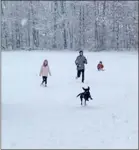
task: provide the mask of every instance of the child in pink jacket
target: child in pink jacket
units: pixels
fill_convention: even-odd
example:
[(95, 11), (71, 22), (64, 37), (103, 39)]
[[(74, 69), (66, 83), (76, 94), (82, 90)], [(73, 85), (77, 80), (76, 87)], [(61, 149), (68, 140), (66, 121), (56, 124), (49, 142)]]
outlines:
[(43, 85), (44, 82), (46, 87), (47, 85), (47, 83), (48, 73), (51, 77), (50, 67), (49, 69), (48, 61), (46, 60), (44, 60), (42, 67), (41, 65), (40, 76), (42, 76), (42, 81), (41, 85)]

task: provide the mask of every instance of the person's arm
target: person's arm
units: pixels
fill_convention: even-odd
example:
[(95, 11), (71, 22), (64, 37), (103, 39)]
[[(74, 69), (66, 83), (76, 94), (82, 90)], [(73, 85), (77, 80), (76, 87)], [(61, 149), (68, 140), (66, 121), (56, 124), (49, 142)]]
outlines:
[(84, 63), (87, 64), (87, 60), (85, 56), (84, 59)]
[(50, 76), (51, 76), (51, 73), (49, 65), (48, 67), (48, 71)]
[(104, 65), (102, 63), (102, 69), (104, 72), (105, 68), (104, 70)]
[(75, 61), (75, 64), (78, 65), (79, 65), (78, 62), (78, 56)]
[(40, 75), (41, 77), (42, 73), (42, 65), (41, 67), (39, 76)]

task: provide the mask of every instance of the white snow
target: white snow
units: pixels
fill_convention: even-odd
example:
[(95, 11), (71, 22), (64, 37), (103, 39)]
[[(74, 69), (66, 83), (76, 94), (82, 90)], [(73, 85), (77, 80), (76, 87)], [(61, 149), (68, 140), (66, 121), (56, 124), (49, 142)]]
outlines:
[(21, 20), (21, 25), (24, 26), (26, 25), (28, 20), (25, 18)]
[[(74, 63), (75, 59), (78, 54), (77, 52), (7, 52), (2, 52), (2, 149), (15, 148), (26, 148), (30, 149), (39, 148), (85, 148), (126, 148), (138, 148), (138, 68), (137, 64), (138, 58), (137, 53), (125, 52), (126, 53), (114, 52), (108, 52), (94, 53), (84, 52), (88, 60), (88, 64), (86, 67), (86, 79), (84, 84), (80, 83), (80, 80), (76, 81), (75, 77), (76, 75), (76, 68)], [(48, 78), (48, 87), (40, 87), (41, 79), (39, 75), (40, 68), (44, 59), (48, 59), (52, 74), (52, 76)], [(75, 97), (82, 91), (81, 87), (90, 85), (91, 90), (91, 94), (94, 100), (87, 103), (87, 106), (80, 106), (80, 99)], [(96, 65), (100, 60), (104, 63), (106, 71), (100, 72), (96, 71)]]

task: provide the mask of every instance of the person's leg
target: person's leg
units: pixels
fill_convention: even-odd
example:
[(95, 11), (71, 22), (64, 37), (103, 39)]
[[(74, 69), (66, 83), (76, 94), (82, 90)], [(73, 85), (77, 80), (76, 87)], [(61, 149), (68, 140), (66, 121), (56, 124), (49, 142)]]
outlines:
[(84, 82), (84, 69), (80, 72), (82, 72), (82, 82)]
[(81, 70), (78, 70), (77, 75), (78, 79), (79, 78), (81, 74)]
[(46, 87), (47, 82), (47, 78), (48, 77), (44, 76), (44, 81)]
[(77, 75), (76, 79), (78, 79), (80, 77), (81, 71), (79, 70), (77, 70)]
[(45, 77), (45, 86), (47, 86), (47, 77)]
[(43, 75), (42, 79), (42, 83), (41, 83), (42, 85), (45, 81), (45, 77)]

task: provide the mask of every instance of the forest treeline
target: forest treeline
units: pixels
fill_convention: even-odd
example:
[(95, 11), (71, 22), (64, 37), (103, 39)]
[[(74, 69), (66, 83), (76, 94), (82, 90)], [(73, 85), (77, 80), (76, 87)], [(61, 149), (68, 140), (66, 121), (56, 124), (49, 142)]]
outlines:
[(63, 50), (85, 50), (94, 51), (117, 50), (129, 50), (138, 48), (138, 1), (1, 1), (1, 14), (2, 18), (1, 23), (1, 46), (2, 50)]

